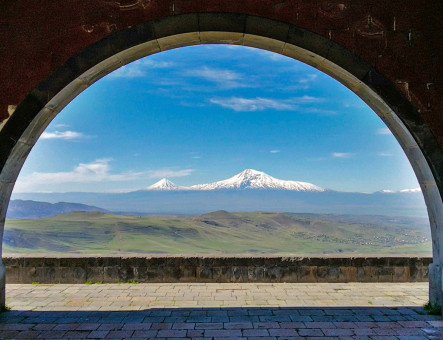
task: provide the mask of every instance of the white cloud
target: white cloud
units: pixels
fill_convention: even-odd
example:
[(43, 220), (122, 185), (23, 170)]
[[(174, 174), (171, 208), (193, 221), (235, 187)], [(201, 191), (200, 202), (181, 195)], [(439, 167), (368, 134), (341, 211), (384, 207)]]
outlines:
[(376, 131), (376, 134), (379, 135), (392, 135), (392, 133), (390, 129), (386, 127), (385, 128), (381, 128)]
[(128, 79), (137, 78), (145, 76), (145, 71), (142, 66), (141, 63), (136, 61), (130, 64), (123, 66), (116, 70), (111, 73), (108, 77), (111, 78), (123, 78)]
[(186, 76), (199, 78), (216, 84), (224, 88), (229, 88), (229, 89), (245, 87), (250, 87), (251, 85), (243, 81), (243, 77), (238, 73), (234, 71), (228, 70), (219, 69), (211, 68), (205, 66), (201, 68), (187, 71), (185, 74)]
[(381, 157), (389, 157), (393, 156), (393, 154), (389, 152), (378, 152), (377, 155)]
[(274, 150), (273, 150), (268, 151), (272, 154), (276, 154), (281, 152), (281, 150), (276, 149)]
[(81, 139), (86, 137), (83, 133), (75, 131), (71, 131), (70, 130), (66, 131), (56, 131), (50, 132), (44, 131), (40, 137), (40, 139), (45, 140), (52, 140), (56, 139), (67, 140), (76, 140)]
[(80, 163), (75, 168), (70, 171), (56, 172), (35, 172), (26, 176), (18, 178), (15, 188), (16, 192), (46, 191), (49, 186), (51, 188), (58, 185), (67, 184), (104, 183), (111, 182), (128, 182), (143, 178), (182, 177), (190, 175), (194, 169), (172, 170), (165, 169), (163, 170), (155, 170), (136, 172), (132, 171), (117, 173), (111, 172), (110, 159), (98, 159), (90, 163)]
[(58, 124), (57, 125), (56, 123), (55, 128), (60, 129), (65, 129), (69, 127), (69, 126), (68, 124), (60, 123)]
[(263, 55), (264, 56), (273, 61), (292, 61), (293, 59), (284, 55), (269, 51), (265, 50), (258, 50), (259, 54)]
[(321, 101), (321, 99), (309, 96), (303, 96), (303, 97), (287, 99), (279, 99), (263, 98), (259, 97), (255, 98), (243, 98), (239, 97), (223, 98), (214, 98), (210, 99), (210, 103), (229, 109), (239, 112), (246, 112), (261, 111), (269, 109), (274, 110), (281, 111), (294, 110), (298, 108), (298, 105), (303, 104), (315, 103)]
[(288, 84), (285, 88), (284, 86), (285, 91), (306, 90), (310, 88), (311, 88), (312, 84), (318, 79), (318, 75), (316, 74), (309, 74), (305, 76), (296, 80), (291, 84)]
[(175, 63), (174, 62), (166, 61), (158, 61), (150, 59), (142, 59), (141, 62), (144, 65), (150, 68), (161, 69), (174, 67), (175, 65)]
[(337, 152), (333, 152), (332, 155), (333, 158), (345, 159), (353, 157), (354, 154), (353, 153)]
[(173, 62), (161, 61), (157, 61), (149, 59), (142, 59), (133, 62), (129, 64), (125, 65), (114, 71), (108, 76), (111, 78), (127, 78), (127, 79), (143, 77), (147, 74), (148, 69), (160, 69), (173, 67), (175, 65)]
[(152, 178), (174, 178), (185, 177), (191, 175), (194, 171), (194, 169), (170, 170), (172, 169), (161, 169), (163, 170), (159, 170), (151, 171), (149, 173), (149, 177)]
[(305, 77), (298, 80), (297, 82), (300, 84), (309, 84), (317, 80), (318, 76), (317, 74), (310, 74)]
[(336, 111), (332, 110), (316, 108), (305, 108), (304, 111), (310, 113), (312, 113), (320, 115), (328, 115), (326, 116), (336, 115), (337, 113)]

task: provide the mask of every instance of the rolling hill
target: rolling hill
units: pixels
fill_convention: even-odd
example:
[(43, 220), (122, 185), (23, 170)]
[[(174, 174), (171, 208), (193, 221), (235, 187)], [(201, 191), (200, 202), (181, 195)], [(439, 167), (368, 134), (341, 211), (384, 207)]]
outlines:
[(120, 216), (96, 212), (76, 212), (38, 220), (7, 220), (4, 237), (4, 251), (5, 255), (26, 253), (55, 254), (67, 253), (108, 255), (119, 254), (184, 255), (204, 254), (209, 255), (296, 255), (303, 256), (345, 254), (357, 256), (362, 255), (431, 255), (430, 230), (426, 219), (401, 217), (338, 215), (255, 212), (238, 212), (216, 211), (210, 213), (194, 216)]

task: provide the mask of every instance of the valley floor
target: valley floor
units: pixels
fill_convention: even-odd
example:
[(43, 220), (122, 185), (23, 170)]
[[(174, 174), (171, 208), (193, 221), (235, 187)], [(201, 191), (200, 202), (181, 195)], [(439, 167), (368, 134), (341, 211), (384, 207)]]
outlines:
[(372, 255), (431, 256), (431, 240), (429, 227), (423, 219), (405, 217), (365, 216), (316, 214), (270, 213), (260, 212), (230, 213), (224, 210), (196, 216), (126, 216), (98, 213), (75, 213), (60, 215), (52, 218), (31, 220), (7, 220), (4, 237), (4, 254), (88, 254), (115, 255), (124, 253), (162, 255), (184, 255), (209, 254), (214, 256), (235, 255), (241, 254), (258, 256), (271, 254), (275, 256), (317, 256), (340, 255), (367, 256)]

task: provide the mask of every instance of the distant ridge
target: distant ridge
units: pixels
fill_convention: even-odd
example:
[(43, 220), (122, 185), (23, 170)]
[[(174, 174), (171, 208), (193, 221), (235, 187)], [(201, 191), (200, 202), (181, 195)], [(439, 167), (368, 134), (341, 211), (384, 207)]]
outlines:
[(11, 200), (7, 212), (7, 218), (14, 219), (36, 219), (53, 217), (62, 214), (77, 212), (93, 212), (108, 213), (111, 211), (94, 206), (78, 203), (59, 202), (55, 203), (42, 202), (31, 200), (19, 200)]

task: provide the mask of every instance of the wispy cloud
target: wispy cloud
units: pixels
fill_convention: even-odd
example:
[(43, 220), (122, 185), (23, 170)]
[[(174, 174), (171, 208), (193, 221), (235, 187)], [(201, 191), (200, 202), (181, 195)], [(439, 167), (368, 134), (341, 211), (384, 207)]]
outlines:
[(67, 125), (69, 124), (59, 123), (55, 125), (55, 128), (60, 129), (65, 129), (69, 127), (69, 125)]
[(69, 131), (56, 131), (50, 132), (44, 131), (40, 137), (40, 139), (45, 140), (76, 140), (86, 138), (87, 136), (80, 132), (67, 130)]
[(378, 152), (377, 155), (381, 157), (392, 157), (393, 155), (393, 153), (387, 152)]
[(48, 184), (81, 183), (108, 182), (119, 182), (130, 181), (145, 175), (141, 172), (132, 172), (118, 173), (114, 174), (110, 172), (109, 159), (98, 159), (90, 163), (81, 163), (72, 170), (63, 172), (35, 172), (27, 176), (18, 178), (15, 190), (18, 191), (38, 191), (42, 188), (46, 187)]
[(174, 67), (176, 63), (165, 61), (158, 61), (150, 59), (141, 59), (133, 62), (129, 64), (125, 65), (114, 71), (107, 77), (112, 78), (125, 78), (129, 79), (142, 77), (146, 76), (149, 69), (161, 69)]
[(337, 111), (327, 109), (315, 108), (304, 108), (303, 111), (309, 113), (313, 113), (319, 115), (330, 116), (339, 114), (337, 112)]
[(231, 70), (211, 68), (206, 66), (201, 68), (190, 70), (185, 72), (185, 76), (198, 78), (210, 82), (214, 83), (219, 86), (223, 88), (229, 89), (246, 87), (250, 87), (251, 85), (243, 81), (243, 76), (237, 72)]
[(303, 96), (303, 97), (287, 99), (281, 99), (263, 98), (259, 97), (255, 98), (244, 98), (240, 97), (222, 98), (214, 98), (210, 99), (210, 103), (229, 109), (239, 112), (248, 112), (268, 110), (274, 110), (281, 111), (294, 110), (298, 108), (300, 104), (304, 104), (320, 102), (321, 99), (309, 96)]
[(318, 76), (317, 74), (309, 74), (304, 77), (299, 79), (297, 82), (300, 84), (309, 84), (317, 80)]
[(309, 74), (304, 76), (297, 79), (290, 84), (288, 84), (282, 88), (286, 91), (303, 90), (307, 90), (311, 88), (313, 84), (317, 81), (318, 77), (318, 75), (314, 74)]
[(174, 67), (176, 65), (174, 62), (168, 61), (158, 61), (150, 59), (142, 59), (141, 62), (143, 65), (149, 68), (162, 69)]
[(276, 154), (281, 152), (281, 150), (276, 149), (268, 151), (272, 154)]
[(263, 50), (258, 50), (258, 53), (263, 56), (269, 59), (270, 60), (278, 62), (279, 61), (283, 61), (287, 62), (288, 61), (292, 61), (292, 58), (274, 52)]
[(354, 156), (354, 154), (353, 153), (339, 152), (333, 152), (331, 155), (333, 158), (344, 159), (350, 158)]
[(386, 127), (385, 128), (381, 128), (376, 131), (376, 134), (379, 135), (392, 135), (392, 133), (390, 129)]
[(194, 172), (194, 169), (170, 170), (172, 169), (163, 169), (159, 170), (151, 171), (149, 173), (149, 177), (152, 178), (175, 178), (186, 177), (190, 175)]
[(65, 184), (79, 184), (105, 182), (128, 182), (145, 178), (158, 178), (167, 177), (171, 178), (178, 177), (184, 177), (190, 175), (194, 169), (173, 170), (167, 169), (143, 171), (136, 172), (130, 171), (117, 173), (111, 172), (110, 159), (98, 159), (90, 163), (80, 163), (75, 168), (70, 171), (56, 172), (35, 172), (29, 175), (19, 178), (16, 184), (15, 191), (18, 192), (44, 191), (50, 186)]

